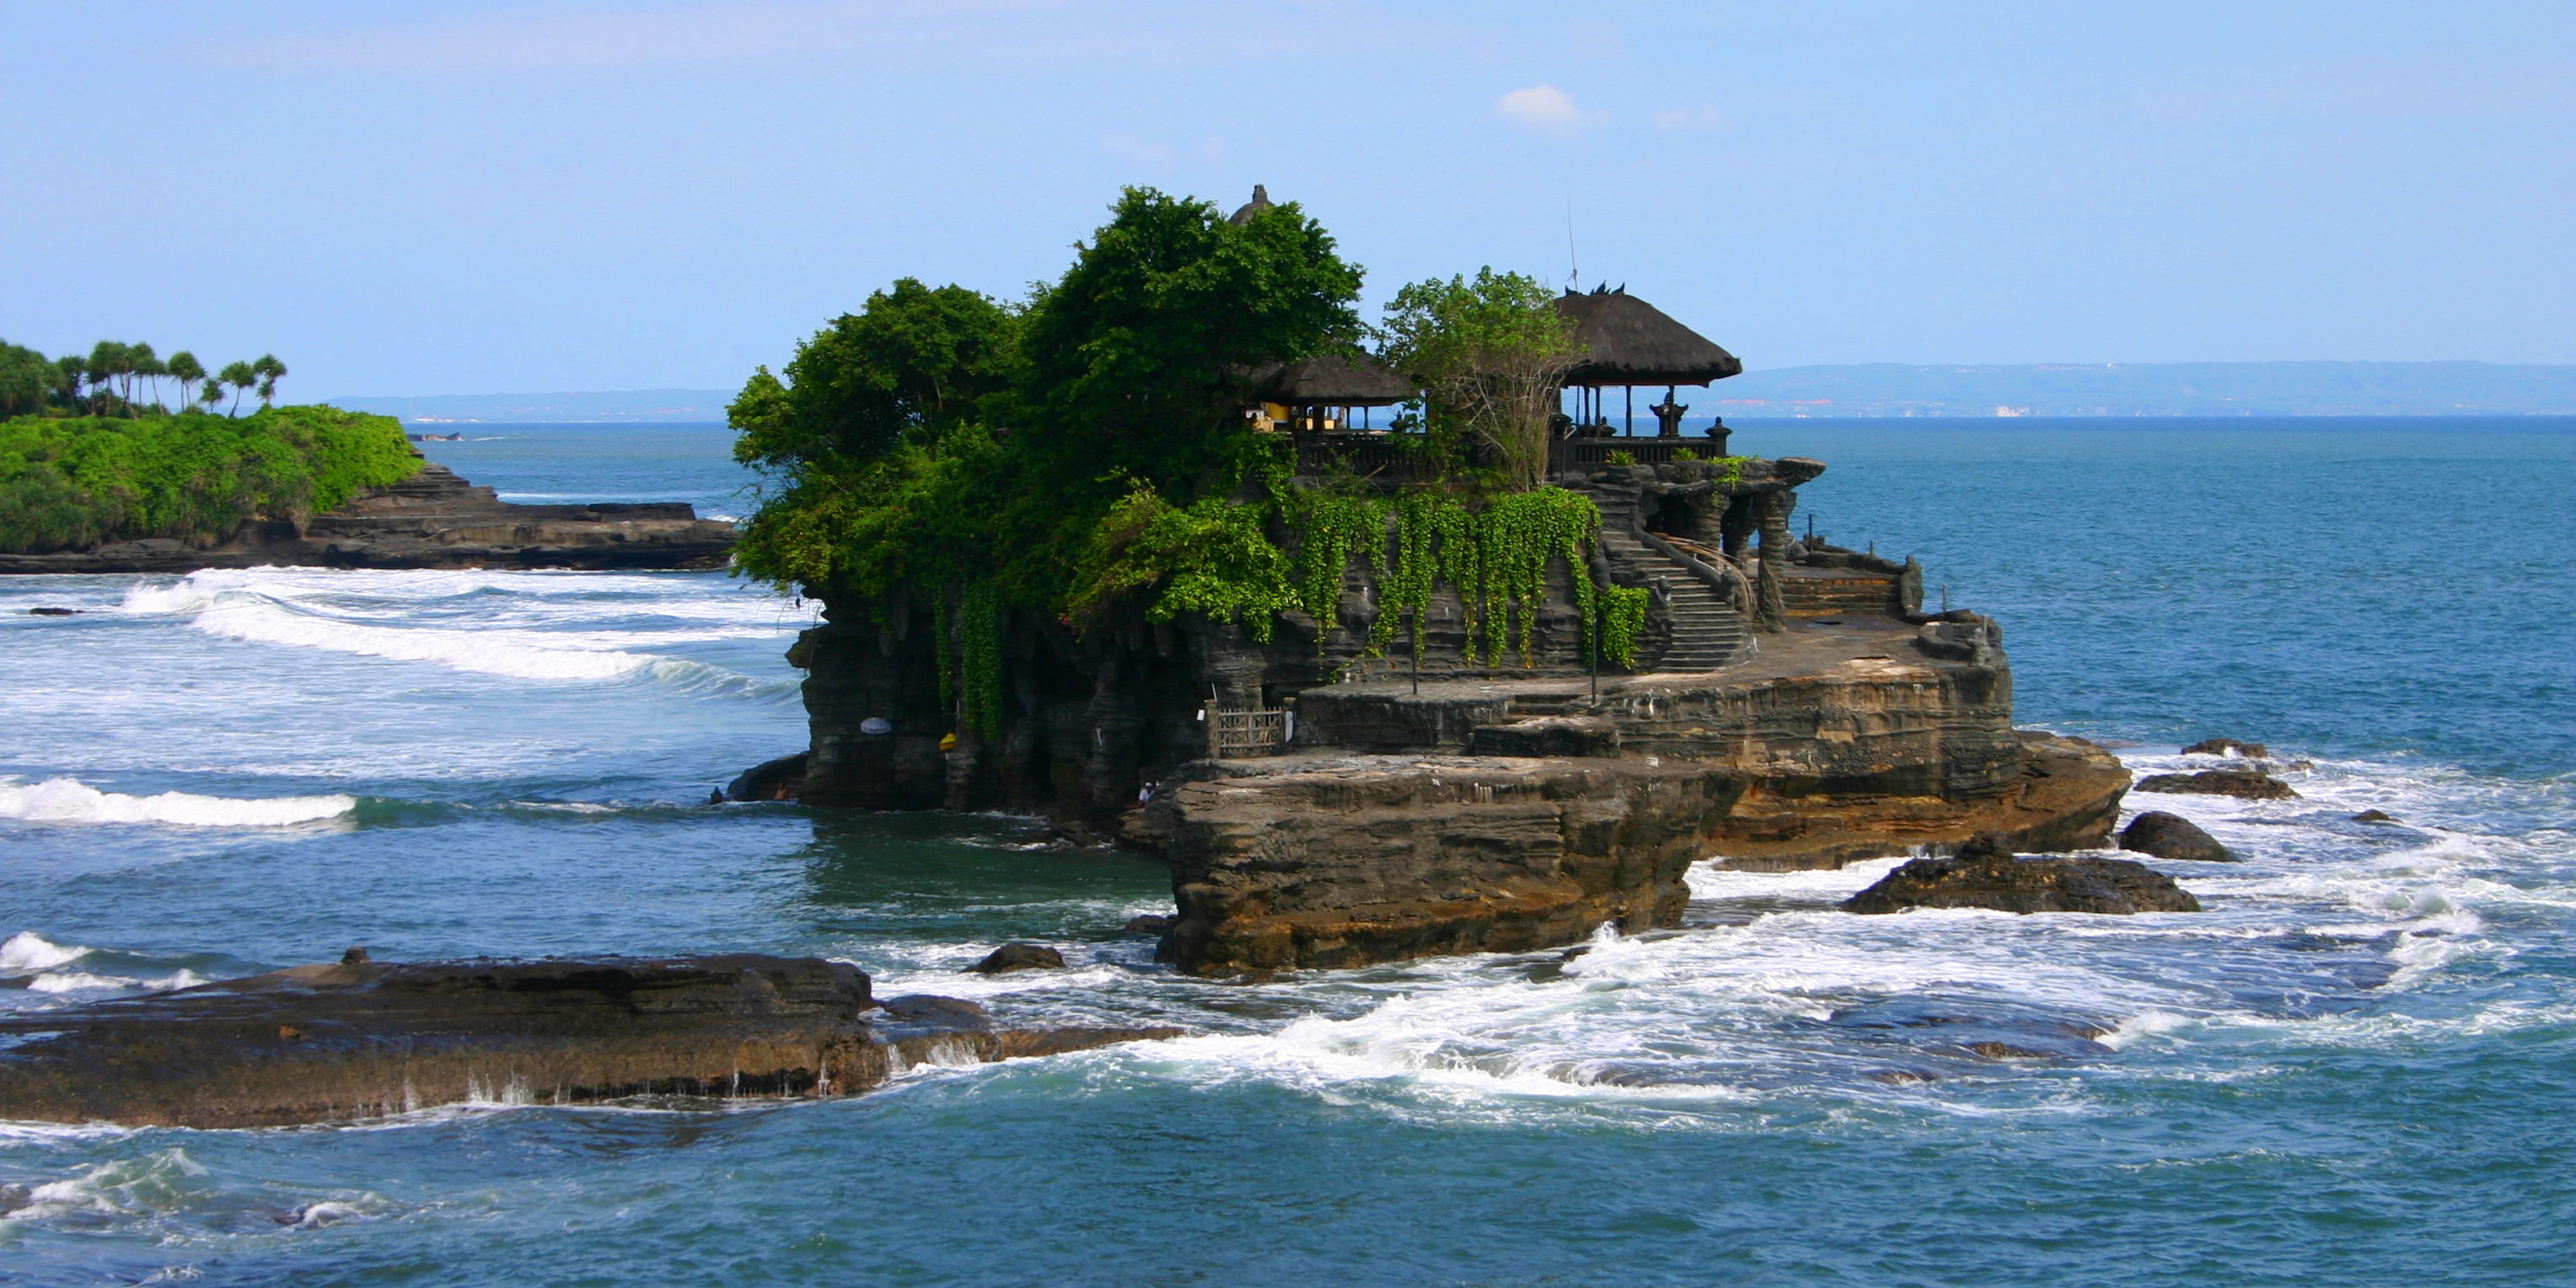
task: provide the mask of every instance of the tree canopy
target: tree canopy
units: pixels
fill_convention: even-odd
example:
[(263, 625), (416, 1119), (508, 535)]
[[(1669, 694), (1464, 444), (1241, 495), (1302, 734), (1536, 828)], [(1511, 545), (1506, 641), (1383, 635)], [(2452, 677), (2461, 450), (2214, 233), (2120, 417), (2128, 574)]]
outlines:
[[(179, 413), (210, 411), (221, 399), (212, 395), (216, 388), (231, 386), (236, 412), (240, 395), (257, 387), (263, 405), (274, 404), (278, 381), (287, 375), (287, 366), (270, 354), (251, 362), (233, 362), (212, 376), (192, 351), (180, 350), (162, 360), (150, 343), (101, 340), (86, 354), (65, 354), (50, 360), (36, 350), (0, 341), (0, 418), (28, 415), (129, 418), (171, 414), (162, 401), (161, 380), (171, 379), (180, 385)], [(200, 381), (208, 382), (205, 396), (193, 388)]]
[(809, 338), (779, 373), (757, 370), (729, 410), (739, 458), (768, 474), (770, 490), (747, 526), (739, 557), (751, 574), (832, 597), (881, 595), (899, 582), (976, 582), (1026, 606), (1060, 612), (1102, 517), (1137, 484), (1182, 500), (1234, 490), (1262, 451), (1240, 415), (1251, 369), (1357, 343), (1360, 269), (1339, 259), (1332, 238), (1293, 204), (1271, 207), (1236, 225), (1210, 203), (1128, 188), (1063, 277), (1014, 309), (966, 288), (901, 280)]
[(1531, 277), (1484, 268), (1471, 280), (1461, 276), (1410, 284), (1400, 290), (1386, 311), (1387, 361), (1422, 382), (1430, 396), (1433, 430), (1465, 435), (1489, 448), (1510, 486), (1524, 490), (1538, 486), (1545, 476), (1550, 428), (1561, 380), (1585, 352), (1570, 321), (1553, 308), (1553, 292)]

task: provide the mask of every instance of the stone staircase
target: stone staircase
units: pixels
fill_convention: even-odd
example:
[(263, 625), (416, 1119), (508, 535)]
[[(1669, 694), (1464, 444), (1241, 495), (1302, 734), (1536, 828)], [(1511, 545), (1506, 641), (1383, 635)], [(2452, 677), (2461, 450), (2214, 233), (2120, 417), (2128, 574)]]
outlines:
[(1742, 651), (1750, 635), (1748, 619), (1698, 575), (1644, 540), (1636, 517), (1633, 493), (1612, 490), (1590, 493), (1602, 511), (1601, 549), (1614, 571), (1659, 585), (1667, 597), (1670, 629), (1662, 651), (1652, 658), (1640, 658), (1641, 668), (1659, 671), (1707, 671), (1722, 667)]

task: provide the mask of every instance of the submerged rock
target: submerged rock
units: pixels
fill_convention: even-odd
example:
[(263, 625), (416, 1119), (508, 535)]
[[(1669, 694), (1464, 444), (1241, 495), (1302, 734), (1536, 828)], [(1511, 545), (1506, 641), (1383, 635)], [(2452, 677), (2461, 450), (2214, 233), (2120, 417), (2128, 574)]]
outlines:
[(2224, 737), (2207, 739), (2180, 749), (2180, 754), (2234, 755), (2254, 759), (2266, 758), (2269, 754), (2266, 744)]
[(757, 956), (378, 964), (354, 958), (145, 997), (1, 1018), (0, 1077), (0, 1119), (233, 1128), (350, 1120), (457, 1102), (573, 1104), (646, 1096), (788, 1099), (856, 1094), (925, 1059), (1000, 1059), (1179, 1034), (1170, 1028), (1009, 1029), (970, 1003), (934, 998), (896, 998), (879, 1017), (866, 974), (842, 962)]
[(2237, 857), (2200, 827), (2177, 815), (2161, 811), (2148, 811), (2137, 816), (2119, 836), (2120, 848), (2168, 860), (2210, 862), (2235, 862)]
[(2019, 859), (1990, 835), (1979, 835), (1950, 857), (1914, 859), (1839, 905), (1845, 911), (1866, 914), (1893, 913), (1916, 907), (1993, 909), (2017, 913), (2062, 912), (2117, 914), (2157, 911), (2201, 911), (2198, 901), (2169, 878), (2133, 861), (2076, 856)]
[(1169, 915), (1145, 914), (1130, 919), (1121, 930), (1124, 935), (1160, 935), (1169, 931), (1175, 923), (1175, 917)]
[(976, 964), (967, 968), (967, 972), (992, 975), (1032, 969), (1061, 969), (1067, 965), (1058, 949), (1022, 942), (1013, 942), (1002, 945)]
[(762, 763), (737, 776), (719, 794), (719, 800), (732, 802), (785, 801), (795, 800), (804, 780), (809, 757), (809, 752), (799, 752)]
[(2138, 782), (2135, 791), (2172, 794), (2211, 794), (2258, 800), (2297, 799), (2300, 795), (2288, 785), (2267, 773), (2252, 769), (2219, 769), (2188, 773), (2155, 774)]
[(2365, 810), (2351, 816), (2351, 821), (2375, 824), (2399, 824), (2401, 820), (2383, 811), (2374, 808)]

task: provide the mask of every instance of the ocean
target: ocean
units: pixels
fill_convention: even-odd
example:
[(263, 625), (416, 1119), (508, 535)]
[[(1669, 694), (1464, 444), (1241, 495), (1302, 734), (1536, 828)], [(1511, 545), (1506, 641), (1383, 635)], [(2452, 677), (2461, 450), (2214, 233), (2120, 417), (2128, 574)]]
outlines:
[[(1841, 544), (1923, 558), (1932, 595), (2003, 620), (2022, 723), (2108, 740), (2140, 772), (2208, 762), (2176, 748), (2226, 734), (2308, 761), (2291, 802), (2154, 796), (2247, 857), (2235, 866), (2165, 863), (2208, 911), (2120, 918), (1943, 911), (1860, 918), (1830, 908), (1895, 862), (1783, 875), (1696, 869), (1687, 925), (1563, 953), (1470, 956), (1233, 985), (1173, 977), (1123, 922), (1170, 906), (1160, 865), (1132, 854), (1033, 848), (1027, 820), (704, 804), (736, 771), (803, 745), (796, 674), (780, 656), (814, 609), (722, 574), (244, 571), (0, 581), (0, 979), (0, 1008), (39, 1009), (333, 958), (760, 951), (849, 958), (891, 992), (947, 992), (1041, 1021), (1181, 1024), (1195, 1037), (994, 1066), (925, 1068), (861, 1099), (713, 1112), (475, 1104), (346, 1127), (212, 1132), (0, 1124), (0, 1180), (29, 1192), (0, 1222), (0, 1284), (2157, 1285), (2576, 1284), (2576, 429), (2571, 419), (2246, 420), (1756, 423), (1738, 426), (1736, 449), (1829, 461), (1794, 522)], [(518, 501), (685, 499), (732, 516), (750, 504), (720, 427), (472, 426), (427, 453)], [(1073, 968), (984, 979), (959, 970), (1011, 938), (1059, 944)]]

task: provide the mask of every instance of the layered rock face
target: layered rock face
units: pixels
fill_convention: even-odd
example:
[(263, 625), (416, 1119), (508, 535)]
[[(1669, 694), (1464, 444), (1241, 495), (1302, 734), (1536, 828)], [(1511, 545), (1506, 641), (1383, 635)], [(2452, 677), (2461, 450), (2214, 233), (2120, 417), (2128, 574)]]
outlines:
[[(2129, 774), (2091, 744), (2013, 729), (2011, 677), (1996, 624), (1969, 612), (1920, 613), (1920, 568), (1786, 536), (1794, 489), (1823, 464), (1755, 461), (1735, 482), (1710, 461), (1604, 469), (1584, 483), (1605, 514), (1597, 575), (1650, 592), (1640, 675), (1587, 676), (1569, 568), (1552, 567), (1531, 666), (1486, 671), (1460, 663), (1463, 615), (1452, 591), (1434, 597), (1418, 680), (1409, 655), (1368, 662), (1358, 656), (1378, 612), (1375, 588), (1355, 564), (1335, 622), (1288, 617), (1266, 645), (1220, 623), (1117, 621), (1084, 632), (1014, 613), (1002, 625), (999, 736), (979, 735), (943, 684), (932, 641), (943, 614), (910, 599), (838, 605), (789, 654), (802, 667), (813, 738), (802, 762), (780, 761), (738, 781), (732, 795), (841, 806), (1044, 811), (1074, 838), (1105, 837), (1158, 850), (1173, 862), (1178, 917), (1162, 952), (1186, 970), (1213, 974), (1349, 965), (1437, 953), (1526, 949), (1577, 941), (1607, 922), (1633, 930), (1672, 923), (1686, 895), (1681, 872), (1712, 854), (1751, 868), (1830, 867), (1861, 858), (1954, 848), (1981, 831), (2035, 852), (2106, 845)], [(1279, 756), (1211, 761), (1203, 704), (1295, 708), (1294, 738)], [(1741, 557), (1757, 534), (1766, 559)]]
[(1173, 864), (1178, 915), (1160, 955), (1195, 973), (1260, 972), (1299, 967), (1337, 967), (1447, 953), (1521, 950), (1574, 942), (1611, 921), (1630, 931), (1676, 924), (1688, 894), (1683, 873), (1706, 850), (1711, 826), (1743, 790), (1742, 780), (1721, 770), (1620, 760), (1350, 756), (1271, 762), (1201, 762), (1159, 792), (1129, 835), (1158, 845)]
[(112, 543), (87, 551), (40, 555), (0, 555), (0, 572), (101, 573), (183, 573), (205, 568), (252, 567), (277, 564), (384, 569), (515, 568), (639, 569), (722, 568), (729, 561), (735, 533), (731, 523), (699, 519), (686, 503), (611, 503), (539, 506), (502, 503), (490, 488), (472, 485), (437, 463), (426, 463), (411, 479), (369, 493), (303, 524), (271, 523), (246, 529), (223, 544), (202, 549), (168, 538)]
[(304, 967), (165, 994), (0, 1019), (0, 1075), (0, 1119), (225, 1128), (343, 1121), (456, 1102), (579, 1103), (651, 1095), (727, 1098), (794, 1098), (858, 1094), (879, 1085), (892, 1072), (932, 1058), (1003, 1059), (1176, 1034), (1168, 1029), (1008, 1029), (971, 1003), (939, 998), (872, 999), (867, 975), (843, 963), (746, 955), (650, 960), (371, 964), (354, 951), (341, 965)]

